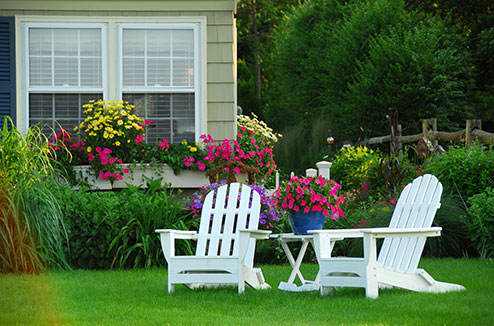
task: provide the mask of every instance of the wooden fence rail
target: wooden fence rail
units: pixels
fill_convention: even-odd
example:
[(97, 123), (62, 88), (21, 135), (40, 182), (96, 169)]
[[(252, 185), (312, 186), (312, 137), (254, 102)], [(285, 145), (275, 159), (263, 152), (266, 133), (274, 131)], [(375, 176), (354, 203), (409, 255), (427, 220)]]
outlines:
[(481, 130), (481, 120), (467, 120), (465, 129), (454, 132), (447, 132), (437, 131), (437, 118), (431, 118), (422, 120), (422, 133), (413, 135), (401, 135), (401, 125), (398, 125), (395, 133), (396, 137), (393, 141), (391, 135), (369, 138), (359, 143), (362, 145), (380, 144), (388, 142), (396, 142), (400, 146), (404, 143), (410, 143), (417, 142), (424, 138), (433, 142), (434, 148), (439, 140), (447, 142), (451, 141), (460, 142), (465, 142), (466, 145), (471, 145), (476, 140), (484, 144), (494, 144), (494, 133), (492, 133)]

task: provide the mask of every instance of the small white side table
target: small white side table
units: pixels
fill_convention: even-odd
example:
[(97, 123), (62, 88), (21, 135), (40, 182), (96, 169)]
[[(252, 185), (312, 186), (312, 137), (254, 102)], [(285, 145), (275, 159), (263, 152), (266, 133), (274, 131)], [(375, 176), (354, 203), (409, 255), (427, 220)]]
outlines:
[[(313, 235), (295, 235), (292, 233), (283, 233), (281, 234), (273, 234), (269, 237), (279, 240), (292, 268), (292, 271), (287, 282), (280, 282), (278, 289), (291, 292), (295, 292), (314, 291), (319, 290), (320, 285), (319, 282), (320, 278), (319, 271), (314, 281), (305, 280), (300, 270), (300, 267), (307, 248), (310, 242), (313, 246)], [(288, 245), (289, 242), (301, 242), (301, 245), (299, 253), (296, 259), (294, 257)], [(297, 286), (294, 282), (296, 277), (300, 280), (301, 285)], [(333, 241), (331, 245), (335, 245)]]

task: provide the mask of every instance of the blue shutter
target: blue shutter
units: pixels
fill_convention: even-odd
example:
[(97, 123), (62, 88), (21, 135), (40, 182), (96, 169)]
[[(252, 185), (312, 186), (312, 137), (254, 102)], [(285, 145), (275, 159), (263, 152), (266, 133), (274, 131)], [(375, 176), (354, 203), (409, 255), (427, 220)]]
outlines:
[(14, 17), (0, 17), (0, 127), (3, 127), (3, 116), (10, 116), (15, 124), (15, 101), (16, 97), (15, 82), (15, 56)]

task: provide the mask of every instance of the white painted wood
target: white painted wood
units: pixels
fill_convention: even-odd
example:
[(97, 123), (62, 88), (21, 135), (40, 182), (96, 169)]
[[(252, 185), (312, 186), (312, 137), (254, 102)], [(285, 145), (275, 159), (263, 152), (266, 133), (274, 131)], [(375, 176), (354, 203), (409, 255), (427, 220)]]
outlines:
[[(327, 294), (332, 287), (360, 287), (365, 288), (367, 297), (378, 298), (378, 288), (397, 287), (414, 291), (427, 292), (441, 292), (465, 290), (464, 286), (436, 281), (422, 269), (417, 268), (424, 246), (426, 237), (439, 236), (441, 231), (441, 227), (432, 227), (432, 222), (437, 210), (440, 206), (440, 198), (443, 190), (442, 186), (436, 177), (431, 175), (425, 175), (415, 179), (412, 183), (405, 187), (397, 203), (388, 228), (374, 228), (354, 230), (327, 230), (311, 231), (314, 236), (314, 247), (320, 270), (321, 295)], [(364, 246), (364, 258), (331, 258), (332, 242), (345, 238), (358, 238), (363, 238)], [(376, 242), (377, 238), (385, 238), (379, 254), (377, 259)]]
[[(174, 284), (183, 284), (193, 289), (203, 285), (237, 284), (239, 294), (245, 291), (245, 283), (257, 289), (269, 288), (269, 284), (265, 282), (261, 270), (257, 268), (252, 268), (255, 248), (255, 241), (269, 238), (270, 231), (257, 230), (260, 212), (260, 195), (245, 184), (233, 183), (229, 186), (225, 185), (220, 187), (206, 196), (203, 206), (198, 232), (160, 229), (156, 230), (160, 235), (164, 255), (168, 265), (168, 289), (170, 293), (174, 291)], [(197, 239), (196, 254), (192, 256), (176, 256), (174, 248), (175, 239)]]
[(333, 163), (325, 161), (321, 161), (317, 163), (316, 164), (316, 165), (318, 169), (318, 175), (322, 175), (324, 179), (330, 180), (330, 169)]

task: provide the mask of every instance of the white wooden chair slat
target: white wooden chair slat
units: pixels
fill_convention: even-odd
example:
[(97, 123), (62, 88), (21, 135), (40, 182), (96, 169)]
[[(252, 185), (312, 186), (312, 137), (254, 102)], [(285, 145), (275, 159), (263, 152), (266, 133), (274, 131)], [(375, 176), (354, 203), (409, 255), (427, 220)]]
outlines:
[[(190, 287), (197, 287), (191, 283), (207, 284), (237, 284), (239, 293), (243, 293), (246, 283), (257, 289), (262, 289), (270, 287), (264, 280), (262, 272), (259, 268), (253, 268), (253, 264), (256, 239), (268, 239), (270, 231), (257, 231), (261, 207), (259, 194), (246, 185), (233, 183), (229, 186), (224, 185), (206, 195), (202, 209), (197, 237), (190, 232), (186, 233), (176, 230), (156, 230), (160, 235), (163, 251), (168, 264), (168, 291), (173, 293), (175, 284), (184, 284)], [(192, 256), (175, 256), (174, 249), (174, 240), (180, 238), (197, 238), (196, 254)], [(250, 231), (238, 232), (246, 229)]]
[[(251, 192), (251, 188), (247, 187), (243, 188), (242, 189), (242, 195), (239, 204), (239, 212), (237, 215), (237, 220), (236, 227), (237, 233), (239, 229), (246, 229), (246, 226), (247, 216), (249, 212), (249, 204)], [(238, 246), (239, 246), (238, 242), (235, 242), (233, 246), (233, 255), (238, 255), (239, 250)]]
[(217, 189), (216, 200), (214, 201), (213, 216), (212, 226), (210, 232), (211, 236), (209, 242), (207, 254), (208, 257), (214, 257), (218, 256), (219, 239), (219, 235), (224, 221), (226, 199), (227, 193), (226, 194), (227, 188), (225, 187), (221, 187)]
[[(423, 177), (414, 181), (413, 184), (416, 184), (416, 187), (412, 187), (411, 195), (414, 197), (409, 199), (411, 200), (412, 209), (405, 219), (402, 216), (403, 224), (398, 227), (400, 228), (412, 228), (417, 223), (421, 224), (421, 220), (425, 217), (421, 213), (421, 207), (428, 206), (427, 196), (428, 192), (427, 191), (429, 184), (428, 182), (431, 178)], [(399, 270), (402, 262), (404, 258), (404, 254), (408, 246), (413, 247), (415, 243), (411, 243), (410, 238), (392, 238), (388, 239), (392, 242), (392, 247), (394, 248), (395, 252), (393, 259), (388, 261), (384, 265), (385, 267), (389, 267), (394, 270)]]
[(200, 221), (197, 244), (196, 253), (197, 256), (206, 256), (207, 241), (210, 241), (208, 236), (212, 221), (212, 213), (213, 203), (215, 192), (210, 192), (206, 197), (202, 207)]
[(235, 225), (235, 221), (237, 213), (237, 206), (239, 194), (239, 184), (234, 182), (230, 187), (226, 212), (225, 221), (222, 234), (221, 243), (220, 256), (222, 257), (231, 256), (231, 244), (236, 230), (234, 230)]
[[(321, 281), (321, 295), (326, 294), (329, 287), (365, 287), (367, 297), (375, 298), (378, 296), (379, 286), (386, 287), (398, 287), (415, 291), (430, 292), (443, 292), (464, 290), (465, 288), (460, 285), (436, 281), (423, 270), (417, 268), (425, 244), (426, 236), (439, 236), (441, 228), (431, 226), (437, 210), (440, 206), (440, 200), (443, 188), (435, 176), (425, 175), (417, 178), (402, 191), (388, 228), (365, 229), (361, 230), (364, 241), (364, 258), (332, 258), (325, 244), (328, 236), (337, 240), (345, 238), (348, 230), (323, 230), (314, 232), (314, 246), (320, 269)], [(385, 237), (378, 259), (376, 259), (376, 238)]]

